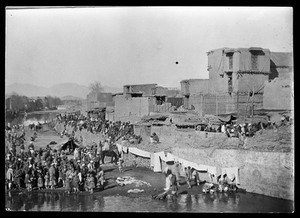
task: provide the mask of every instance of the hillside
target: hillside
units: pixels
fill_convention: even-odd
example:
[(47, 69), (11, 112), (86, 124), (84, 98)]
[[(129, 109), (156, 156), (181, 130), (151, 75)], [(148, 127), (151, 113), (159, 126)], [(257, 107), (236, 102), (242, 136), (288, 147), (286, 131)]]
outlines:
[[(9, 94), (15, 92), (19, 94), (20, 95), (24, 95), (29, 97), (40, 96), (44, 96), (48, 95), (60, 97), (71, 96), (79, 98), (86, 99), (86, 97), (89, 92), (89, 90), (87, 86), (81, 85), (74, 83), (64, 83), (55, 85), (48, 88), (41, 86), (29, 84), (25, 84), (16, 83), (6, 86), (5, 94)], [(122, 87), (118, 88), (114, 87), (103, 86), (105, 92), (110, 92), (114, 93), (118, 92), (122, 92)]]

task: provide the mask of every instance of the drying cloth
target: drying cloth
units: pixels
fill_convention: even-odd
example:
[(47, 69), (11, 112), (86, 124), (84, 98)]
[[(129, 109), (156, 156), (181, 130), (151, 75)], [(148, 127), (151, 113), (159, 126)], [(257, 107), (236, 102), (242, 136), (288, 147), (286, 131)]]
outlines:
[(165, 154), (163, 151), (159, 152), (158, 152), (154, 154), (158, 154), (161, 160), (165, 162), (166, 162), (166, 158), (167, 159)]
[(228, 174), (227, 175), (230, 180), (234, 179), (235, 176), (235, 180), (234, 180), (236, 184), (240, 184), (239, 175), (239, 168), (237, 167), (231, 167), (229, 168), (222, 168), (222, 177), (224, 174)]
[(196, 169), (194, 170), (203, 171), (207, 171), (207, 170), (209, 166), (201, 164), (193, 163), (195, 162), (188, 161), (182, 158), (178, 157), (174, 155), (172, 157), (181, 164), (183, 168), (190, 166), (190, 167)]
[(156, 172), (160, 172), (163, 170), (161, 169), (162, 167), (161, 165), (160, 152), (158, 153), (154, 153), (154, 161), (153, 159), (154, 163), (154, 166), (153, 171)]
[(134, 154), (142, 157), (149, 158), (150, 158), (150, 152), (144, 151), (145, 150), (141, 150), (137, 148), (133, 151), (136, 152)]
[(116, 146), (117, 144), (118, 151), (120, 155), (123, 151), (123, 146), (122, 145), (117, 143)]
[(216, 177), (217, 176), (216, 167), (207, 166), (207, 172), (210, 173), (210, 174), (215, 176)]
[(150, 152), (144, 151), (134, 147), (129, 147), (129, 152), (135, 155), (147, 158), (150, 158)]
[(127, 154), (128, 152), (128, 147), (124, 146), (123, 147), (123, 152)]
[(208, 166), (207, 165), (197, 164), (198, 169), (197, 167), (196, 170), (201, 171), (208, 171)]
[(128, 147), (128, 152), (132, 153), (136, 151), (134, 150), (137, 148), (133, 147)]
[(130, 189), (126, 192), (129, 193), (139, 193), (144, 192), (144, 189)]
[(166, 158), (168, 160), (173, 160), (173, 161), (181, 163), (180, 160), (182, 160), (182, 159), (176, 156), (171, 153), (167, 153)]
[(154, 167), (154, 154), (152, 151), (150, 154), (150, 167)]

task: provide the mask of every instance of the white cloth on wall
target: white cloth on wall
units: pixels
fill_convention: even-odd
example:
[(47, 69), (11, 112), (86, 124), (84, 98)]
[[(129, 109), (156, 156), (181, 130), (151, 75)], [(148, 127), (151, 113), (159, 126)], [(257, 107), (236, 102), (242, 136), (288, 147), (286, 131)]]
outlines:
[(228, 168), (222, 168), (222, 177), (225, 173), (227, 175), (229, 179), (232, 179), (233, 175), (235, 178), (235, 182), (236, 184), (240, 184), (239, 173), (239, 168), (237, 167), (230, 167)]
[(150, 154), (150, 167), (154, 167), (154, 154), (152, 151)]
[(159, 155), (159, 156), (162, 161), (166, 162), (166, 157), (164, 152), (162, 151), (160, 152), (154, 153), (158, 155)]
[(154, 153), (154, 166), (153, 171), (156, 172), (162, 172), (162, 168), (161, 164), (160, 153), (159, 155), (160, 151), (159, 153)]
[(217, 176), (217, 172), (216, 167), (208, 166), (207, 167), (207, 172), (210, 173), (210, 174), (215, 176), (216, 177)]
[(116, 145), (117, 145), (118, 152), (121, 154), (123, 151), (123, 146), (122, 145), (117, 143)]
[(130, 152), (138, 156), (145, 157), (146, 158), (150, 158), (150, 152), (149, 152), (136, 148), (133, 149), (132, 148)]
[(128, 154), (126, 153), (128, 153), (128, 147), (124, 146), (122, 148), (124, 153)]
[(134, 147), (128, 147), (128, 152), (130, 153), (134, 153), (134, 152), (136, 148)]

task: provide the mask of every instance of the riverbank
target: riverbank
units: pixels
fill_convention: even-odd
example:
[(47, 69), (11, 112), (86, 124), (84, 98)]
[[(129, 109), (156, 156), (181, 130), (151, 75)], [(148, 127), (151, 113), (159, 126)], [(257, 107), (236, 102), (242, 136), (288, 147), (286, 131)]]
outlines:
[[(153, 145), (146, 142), (136, 145), (128, 144), (128, 147), (135, 147), (150, 152), (161, 152), (159, 151), (169, 152), (183, 159), (199, 164), (205, 164), (221, 169), (221, 167), (239, 167), (241, 185), (239, 187), (244, 188), (250, 192), (291, 200), (294, 200), (294, 177), (293, 152), (284, 152), (280, 151), (274, 152), (266, 152), (261, 149), (251, 150), (253, 149), (240, 149), (233, 143), (228, 142), (234, 142), (235, 139), (227, 139), (228, 146), (224, 142), (222, 147), (209, 142), (204, 146), (208, 139), (213, 139), (220, 141), (223, 136), (217, 133), (209, 134), (209, 138), (205, 138), (204, 132), (168, 130), (166, 127), (156, 127), (151, 130), (157, 132), (161, 137), (161, 143)], [(153, 173), (150, 169), (150, 159), (141, 157), (129, 153), (124, 155), (126, 169), (130, 169), (127, 173), (132, 172), (136, 169), (142, 169), (146, 174), (150, 173), (155, 178), (159, 180), (155, 175), (164, 175), (160, 173)], [(38, 133), (38, 137), (34, 143), (37, 149), (44, 147), (51, 141), (55, 141), (59, 144), (67, 141), (67, 137), (61, 138), (55, 131), (45, 128)], [(82, 130), (75, 133), (76, 137), (82, 136), (84, 145), (90, 144), (94, 142), (97, 143), (102, 139), (102, 134), (95, 134)], [(115, 186), (115, 180), (118, 176), (118, 171), (116, 166), (109, 166), (113, 168), (107, 168), (108, 172), (114, 172), (117, 174), (111, 176), (114, 180), (110, 181), (113, 187), (107, 195), (122, 193), (122, 187)], [(164, 180), (161, 184), (154, 188), (161, 191), (164, 186)], [(202, 173), (202, 180), (209, 180), (206, 173)], [(26, 134), (27, 140), (32, 132), (27, 129)], [(62, 126), (58, 125), (55, 127), (59, 130), (62, 129)], [(148, 189), (143, 193), (147, 194), (151, 193)], [(68, 127), (67, 129), (70, 134), (72, 129)], [(176, 135), (175, 139), (171, 137), (173, 133)], [(202, 188), (195, 188), (200, 192)], [(110, 158), (108, 158), (104, 161), (109, 162)], [(195, 147), (197, 141), (200, 143)], [(135, 165), (139, 168), (131, 167)], [(268, 143), (267, 141), (262, 147)], [(118, 191), (114, 192), (115, 188)]]

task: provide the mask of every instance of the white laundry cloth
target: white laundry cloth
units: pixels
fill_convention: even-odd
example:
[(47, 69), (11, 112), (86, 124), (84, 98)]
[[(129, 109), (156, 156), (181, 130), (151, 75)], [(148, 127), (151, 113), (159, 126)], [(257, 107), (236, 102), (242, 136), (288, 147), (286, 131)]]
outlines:
[(134, 153), (136, 148), (134, 147), (128, 147), (128, 152), (130, 153)]
[(154, 154), (152, 151), (150, 154), (150, 167), (154, 167)]
[(126, 153), (127, 155), (128, 151), (128, 147), (124, 146), (123, 145), (123, 149), (122, 147), (124, 153)]
[(166, 162), (167, 159), (165, 153), (162, 151), (160, 152), (154, 153), (158, 155), (159, 155), (160, 159), (165, 162)]
[(227, 168), (222, 168), (222, 177), (225, 173), (231, 181), (233, 178), (234, 176), (235, 178), (235, 182), (236, 184), (240, 184), (239, 173), (239, 168), (237, 167), (231, 167)]
[(153, 159), (154, 163), (154, 166), (153, 171), (156, 172), (162, 172), (162, 169), (160, 156), (160, 152), (158, 153), (154, 153), (154, 161)]
[(216, 167), (208, 166), (207, 171), (210, 175), (212, 180), (212, 182), (216, 182), (217, 172)]
[(197, 168), (195, 168), (196, 170), (201, 171), (208, 171), (208, 166), (206, 165), (201, 164), (197, 164)]
[(117, 143), (116, 146), (117, 144), (118, 152), (121, 154), (123, 151), (123, 146), (122, 145)]
[(141, 150), (137, 148), (134, 148), (130, 150), (130, 153), (135, 154), (135, 155), (147, 158), (150, 158), (150, 152), (149, 152), (142, 150)]

